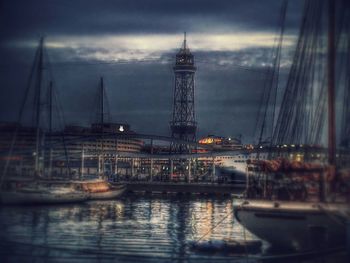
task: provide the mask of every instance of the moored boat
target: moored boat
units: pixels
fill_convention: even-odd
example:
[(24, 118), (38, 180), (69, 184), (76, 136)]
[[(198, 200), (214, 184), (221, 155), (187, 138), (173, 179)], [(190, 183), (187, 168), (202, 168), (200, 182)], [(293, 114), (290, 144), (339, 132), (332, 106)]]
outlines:
[[(31, 81), (31, 77), (28, 81), (27, 91), (21, 106), (21, 112), (13, 133), (7, 156), (2, 158), (0, 166), (2, 170), (0, 177), (0, 198), (2, 203), (7, 204), (43, 204), (79, 202), (87, 200), (89, 195), (85, 192), (75, 188), (68, 184), (58, 184), (51, 182), (52, 176), (53, 150), (53, 142), (52, 138), (53, 130), (53, 101), (54, 96), (53, 89), (53, 82), (50, 81), (47, 89), (48, 95), (47, 101), (40, 95), (44, 93), (43, 72), (44, 64), (45, 51), (44, 38), (41, 37), (32, 68), (31, 76), (35, 73), (36, 77), (35, 81)], [(21, 127), (20, 123), (23, 118), (23, 110), (31, 98), (27, 94), (34, 88), (34, 99), (33, 103), (35, 112), (33, 122), (34, 126), (30, 130), (35, 131), (35, 138), (29, 147), (24, 146), (18, 136)], [(49, 121), (45, 126), (44, 117), (44, 103), (47, 103), (49, 111), (47, 115)], [(23, 170), (27, 172), (31, 178), (14, 178), (13, 175), (22, 177)], [(15, 163), (10, 163), (16, 160), (21, 160), (21, 164)], [(65, 150), (66, 161), (68, 158), (68, 154)], [(61, 137), (64, 145), (64, 136)], [(68, 171), (71, 169), (66, 164)], [(49, 179), (47, 182), (42, 179)], [(22, 166), (24, 161), (25, 167)], [(32, 84), (35, 83), (35, 88)]]
[(87, 200), (89, 196), (86, 192), (77, 190), (72, 187), (62, 186), (45, 186), (38, 183), (25, 184), (22, 186), (17, 182), (15, 182), (16, 187), (9, 187), (11, 184), (0, 192), (0, 200), (2, 204), (15, 205), (24, 205), (47, 204), (72, 203), (82, 202)]
[(327, 204), (311, 202), (272, 201), (269, 200), (247, 200), (242, 203), (234, 205), (234, 214), (236, 219), (246, 228), (260, 238), (270, 243), (273, 248), (278, 248), (301, 251), (324, 248), (335, 248), (344, 246), (346, 239), (346, 220), (350, 215), (350, 211), (348, 205), (344, 203), (333, 203)]
[(114, 199), (119, 197), (124, 193), (126, 189), (126, 185), (116, 185), (114, 186), (107, 182), (108, 181), (100, 180), (94, 180), (90, 181), (82, 181), (74, 182), (76, 188), (80, 189), (89, 195), (89, 200), (101, 200)]
[[(347, 230), (350, 220), (350, 208), (349, 204), (350, 182), (349, 163), (342, 160), (349, 152), (349, 146), (343, 151), (337, 151), (336, 138), (336, 110), (335, 106), (336, 74), (336, 68), (340, 63), (336, 62), (337, 53), (336, 38), (336, 10), (342, 9), (335, 6), (336, 1), (328, 0), (328, 8), (324, 10), (325, 4), (320, 1), (305, 1), (304, 22), (300, 33), (295, 57), (284, 94), (276, 123), (272, 122), (271, 142), (278, 145), (290, 145), (321, 144), (327, 104), (328, 115), (327, 135), (328, 154), (321, 163), (305, 159), (292, 162), (286, 160), (278, 153), (269, 153), (269, 160), (259, 160), (251, 163), (255, 166), (247, 178), (246, 200), (234, 206), (234, 214), (237, 220), (251, 232), (260, 238), (269, 242), (273, 247), (278, 248), (297, 250), (313, 250), (322, 251), (346, 247)], [(322, 40), (319, 47), (311, 47), (311, 36), (318, 41), (324, 37), (321, 30), (323, 10), (328, 11), (328, 49), (327, 64), (321, 72), (318, 67), (325, 57), (318, 56), (317, 48), (321, 48)], [(327, 76), (328, 80), (320, 84), (311, 77), (314, 73)], [(344, 114), (343, 125), (349, 132), (349, 115)], [(317, 104), (312, 104), (308, 94), (315, 92)], [(315, 14), (318, 20), (311, 18), (311, 10), (318, 10)], [(348, 95), (345, 96), (344, 108), (348, 107)], [(345, 83), (345, 92), (350, 88), (349, 83)], [(305, 79), (305, 83), (294, 81), (296, 79)], [(259, 143), (264, 131), (262, 127), (260, 134)], [(345, 133), (343, 139), (348, 138), (349, 134)], [(308, 56), (316, 59), (308, 60)], [(311, 152), (311, 156), (319, 154)]]
[[(335, 177), (329, 167), (314, 163), (294, 162), (294, 163), (281, 159), (271, 161), (265, 161), (253, 162), (249, 165), (255, 165), (252, 173), (248, 173), (248, 183), (246, 191), (246, 200), (234, 203), (234, 216), (243, 226), (258, 237), (268, 242), (274, 248), (301, 251), (324, 248), (330, 249), (344, 247), (346, 242), (346, 232), (347, 222), (350, 217), (350, 209), (347, 189), (340, 190), (330, 195), (329, 189)], [(343, 186), (347, 184), (349, 172), (342, 170), (336, 174), (337, 179)]]

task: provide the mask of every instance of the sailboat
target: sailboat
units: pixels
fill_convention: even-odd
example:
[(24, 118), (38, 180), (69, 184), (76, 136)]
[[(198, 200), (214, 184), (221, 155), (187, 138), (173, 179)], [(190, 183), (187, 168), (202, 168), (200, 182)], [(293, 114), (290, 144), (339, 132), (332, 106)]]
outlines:
[[(45, 147), (43, 144), (45, 131), (40, 126), (41, 122), (42, 100), (42, 87), (44, 47), (44, 38), (41, 38), (36, 54), (32, 70), (30, 76), (26, 94), (20, 110), (19, 118), (10, 147), (10, 151), (3, 169), (0, 182), (0, 201), (4, 204), (46, 204), (79, 202), (86, 201), (89, 197), (88, 193), (77, 188), (70, 184), (56, 184), (48, 180), (43, 181), (42, 178), (50, 178), (50, 175), (45, 175), (46, 170), (43, 164), (40, 163), (40, 159), (43, 159), (43, 154), (45, 151)], [(17, 134), (20, 127), (19, 123), (21, 122), (25, 104), (28, 99), (28, 93), (31, 86), (31, 80), (36, 70), (35, 89), (35, 150), (33, 154), (35, 157), (33, 178), (29, 180), (25, 178), (12, 178), (9, 174), (8, 170), (13, 153), (24, 151), (20, 146), (16, 145)], [(50, 147), (50, 166), (47, 172), (51, 174), (52, 152)], [(50, 108), (52, 101), (52, 81), (50, 84)], [(51, 134), (52, 122), (52, 110), (50, 110), (50, 130), (49, 134)], [(23, 155), (31, 154), (27, 152), (22, 152)]]
[[(100, 137), (100, 142), (101, 148), (98, 152), (98, 169), (97, 173), (98, 179), (93, 180), (80, 180), (74, 182), (76, 188), (81, 190), (85, 192), (89, 195), (89, 200), (104, 200), (115, 199), (121, 196), (126, 190), (126, 184), (113, 185), (103, 178), (104, 177), (105, 155), (104, 139), (105, 125), (109, 126), (105, 121), (105, 116), (106, 114), (109, 120), (109, 110), (108, 103), (105, 102), (106, 90), (105, 92), (104, 81), (102, 77), (100, 79), (98, 91), (98, 96), (95, 97), (98, 99), (98, 104), (97, 125), (99, 128), (96, 135), (98, 137)], [(84, 142), (82, 142), (81, 169), (80, 179), (84, 177), (83, 171), (84, 171), (85, 156), (86, 157), (84, 146)], [(105, 107), (107, 107), (107, 112), (105, 112)]]
[[(234, 216), (245, 228), (258, 237), (268, 242), (272, 248), (300, 251), (335, 249), (345, 247), (347, 227), (350, 219), (349, 195), (349, 189), (339, 191), (339, 186), (346, 188), (345, 181), (349, 174), (349, 170), (341, 172), (336, 161), (335, 118), (335, 60), (336, 56), (335, 31), (335, 1), (328, 0), (328, 53), (326, 70), (328, 74), (327, 90), (328, 96), (328, 103), (324, 100), (324, 104), (328, 106), (328, 163), (300, 161), (291, 161), (280, 157), (267, 160), (250, 161), (247, 166), (251, 166), (246, 192), (246, 198), (242, 201), (234, 201)], [(292, 93), (298, 88), (286, 90), (285, 98), (289, 99), (282, 107), (279, 114), (279, 119), (285, 124), (277, 126), (277, 138), (287, 139), (284, 135), (289, 132), (293, 139), (298, 138), (303, 131), (310, 132), (307, 128), (298, 133), (300, 120), (309, 114), (304, 111), (307, 107), (302, 108), (300, 92), (305, 92), (306, 87), (299, 87), (298, 92)], [(308, 42), (305, 37), (312, 37), (305, 29), (307, 21), (318, 18), (322, 9), (322, 1), (312, 1), (306, 1), (305, 7), (302, 33), (304, 38), (299, 40), (298, 47), (301, 53), (307, 50), (311, 51), (309, 58), (305, 52), (302, 58), (297, 58), (294, 64), (303, 63), (311, 63), (316, 51), (309, 47), (304, 48), (300, 47)], [(318, 120), (314, 134), (320, 130), (319, 121), (324, 113), (319, 107), (314, 117)], [(314, 25), (312, 31), (317, 31), (318, 27)], [(294, 76), (291, 81), (295, 81), (298, 76)], [(296, 67), (291, 70), (297, 72)], [(294, 99), (294, 103), (287, 104)], [(322, 105), (323, 99), (320, 100)]]
[(46, 204), (76, 203), (81, 202), (88, 200), (89, 195), (85, 192), (77, 189), (78, 188), (58, 185), (53, 185), (49, 186), (38, 183), (30, 183), (25, 186), (21, 187), (14, 186), (13, 188), (8, 187), (1, 191), (1, 203), (8, 205), (23, 205)]

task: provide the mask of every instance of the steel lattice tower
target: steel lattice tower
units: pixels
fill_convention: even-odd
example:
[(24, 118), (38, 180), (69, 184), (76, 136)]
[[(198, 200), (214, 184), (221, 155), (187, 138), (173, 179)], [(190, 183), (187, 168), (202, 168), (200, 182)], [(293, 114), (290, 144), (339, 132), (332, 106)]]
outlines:
[[(185, 32), (183, 44), (179, 52), (177, 53), (175, 65), (173, 68), (175, 76), (175, 85), (173, 103), (173, 117), (170, 124), (173, 138), (188, 141), (196, 141), (196, 132), (197, 124), (195, 120), (194, 95), (195, 84), (194, 77), (196, 69), (194, 62), (194, 57), (187, 46), (186, 39), (186, 34)], [(186, 142), (173, 142), (171, 145), (171, 152), (182, 153), (186, 153), (190, 152), (191, 148)]]

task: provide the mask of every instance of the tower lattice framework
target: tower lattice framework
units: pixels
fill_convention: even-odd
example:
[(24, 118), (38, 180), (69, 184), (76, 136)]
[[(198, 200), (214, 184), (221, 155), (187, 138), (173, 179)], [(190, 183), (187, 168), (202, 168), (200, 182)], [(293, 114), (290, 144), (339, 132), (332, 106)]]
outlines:
[(197, 124), (195, 118), (195, 106), (194, 102), (195, 90), (195, 80), (194, 78), (196, 70), (194, 62), (194, 57), (187, 46), (186, 39), (186, 34), (185, 32), (183, 44), (180, 50), (176, 55), (176, 60), (175, 65), (173, 68), (175, 76), (175, 85), (173, 103), (173, 117), (170, 124), (173, 138), (181, 140), (171, 144), (171, 152), (176, 153), (189, 153), (192, 147), (185, 141), (194, 142), (196, 139), (196, 134)]

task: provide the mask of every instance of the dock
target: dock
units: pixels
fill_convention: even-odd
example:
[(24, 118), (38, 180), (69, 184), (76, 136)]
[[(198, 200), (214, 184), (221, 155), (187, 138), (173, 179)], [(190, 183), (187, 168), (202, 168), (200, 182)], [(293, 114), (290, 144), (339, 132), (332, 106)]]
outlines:
[(206, 183), (198, 183), (166, 182), (124, 182), (127, 186), (128, 191), (138, 193), (136, 192), (147, 193), (156, 193), (165, 194), (169, 193), (190, 194), (205, 194), (228, 195), (235, 194), (237, 195), (242, 194), (245, 188), (245, 184), (228, 184)]

